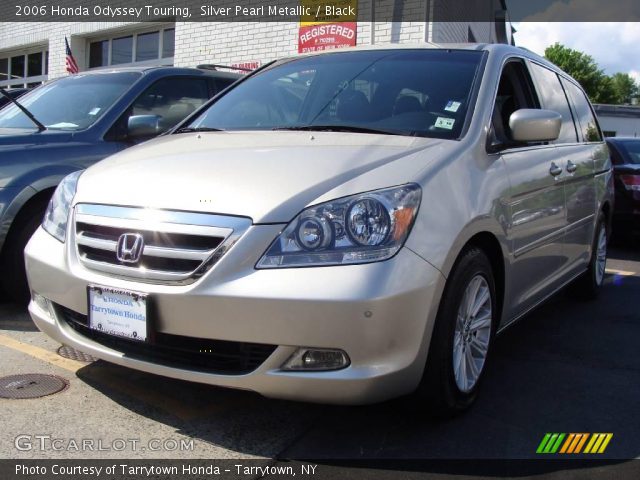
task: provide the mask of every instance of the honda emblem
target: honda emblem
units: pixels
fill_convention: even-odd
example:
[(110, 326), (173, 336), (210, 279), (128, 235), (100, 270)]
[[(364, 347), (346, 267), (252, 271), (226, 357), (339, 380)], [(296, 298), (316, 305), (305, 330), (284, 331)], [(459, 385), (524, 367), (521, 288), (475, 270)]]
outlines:
[(144, 249), (144, 237), (138, 233), (124, 233), (119, 237), (116, 252), (117, 259), (121, 262), (134, 264), (139, 262), (142, 256)]

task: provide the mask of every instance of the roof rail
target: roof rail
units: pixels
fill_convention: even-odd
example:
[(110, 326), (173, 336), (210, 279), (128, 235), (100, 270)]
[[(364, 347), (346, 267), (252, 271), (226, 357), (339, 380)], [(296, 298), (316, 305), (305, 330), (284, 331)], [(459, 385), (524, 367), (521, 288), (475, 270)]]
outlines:
[(241, 67), (223, 65), (219, 64), (201, 64), (196, 66), (198, 69), (209, 70), (227, 69), (243, 71), (249, 72), (253, 71), (253, 69)]

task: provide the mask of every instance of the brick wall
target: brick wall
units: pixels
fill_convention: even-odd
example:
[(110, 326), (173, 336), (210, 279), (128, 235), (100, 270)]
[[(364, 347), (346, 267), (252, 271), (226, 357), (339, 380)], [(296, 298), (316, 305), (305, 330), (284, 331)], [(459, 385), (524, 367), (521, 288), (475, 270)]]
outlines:
[(231, 22), (211, 23), (185, 22), (176, 24), (176, 37), (175, 66), (194, 66), (201, 63), (217, 63), (226, 64), (251, 61), (259, 61), (263, 63), (273, 59), (297, 53), (297, 40), (298, 24), (294, 22)]
[[(194, 66), (201, 63), (220, 63), (225, 64), (254, 61), (264, 63), (275, 58), (297, 54), (298, 22), (175, 22), (176, 36), (174, 64), (178, 66)], [(64, 37), (69, 38), (71, 48), (82, 71), (87, 68), (88, 38), (120, 32), (124, 33), (154, 27), (148, 23), (95, 22), (87, 23), (42, 23), (30, 22), (20, 23), (6, 22), (0, 24), (0, 57), (23, 53), (30, 47), (43, 47), (49, 49), (49, 78), (66, 75)], [(469, 27), (478, 41), (496, 41), (493, 23), (391, 22), (358, 22), (357, 41), (359, 45), (432, 41), (437, 42), (466, 42)], [(427, 12), (421, 4), (421, 0), (403, 2), (403, 8), (427, 17)], [(359, 8), (370, 8), (369, 0), (361, 0)], [(379, 0), (391, 2), (395, 0)]]

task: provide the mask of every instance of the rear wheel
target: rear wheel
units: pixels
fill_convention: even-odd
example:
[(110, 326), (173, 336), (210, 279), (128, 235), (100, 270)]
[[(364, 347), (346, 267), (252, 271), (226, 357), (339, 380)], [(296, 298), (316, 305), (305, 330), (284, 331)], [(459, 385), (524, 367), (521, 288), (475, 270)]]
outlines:
[(491, 264), (483, 251), (477, 248), (472, 248), (463, 253), (457, 262), (447, 282), (431, 340), (429, 354), (422, 382), (416, 393), (417, 399), (432, 414), (439, 416), (450, 416), (468, 408), (475, 399), (482, 379), (495, 329), (497, 315), (495, 285)]
[(48, 202), (40, 201), (22, 211), (12, 227), (5, 242), (0, 260), (0, 285), (10, 300), (23, 305), (28, 303), (30, 296), (25, 267), (24, 250), (29, 240), (41, 223)]
[(604, 282), (608, 249), (608, 235), (607, 222), (603, 215), (600, 215), (596, 226), (592, 249), (591, 259), (586, 272), (579, 277), (571, 287), (571, 292), (576, 296), (583, 299), (593, 299), (597, 297)]

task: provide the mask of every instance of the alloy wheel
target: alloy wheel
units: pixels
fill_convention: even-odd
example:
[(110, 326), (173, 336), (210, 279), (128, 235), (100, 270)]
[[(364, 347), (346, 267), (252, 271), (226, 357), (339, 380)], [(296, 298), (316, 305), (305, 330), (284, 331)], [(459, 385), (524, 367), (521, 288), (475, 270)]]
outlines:
[(455, 381), (460, 391), (467, 393), (474, 388), (479, 378), (485, 363), (491, 336), (492, 320), (492, 301), (490, 288), (486, 280), (482, 275), (478, 274), (467, 285), (458, 310), (454, 334), (453, 349), (453, 362)]
[(595, 280), (597, 285), (600, 286), (603, 282), (605, 273), (607, 258), (607, 234), (604, 225), (601, 225), (599, 232), (597, 246), (595, 268), (596, 268), (595, 275)]

